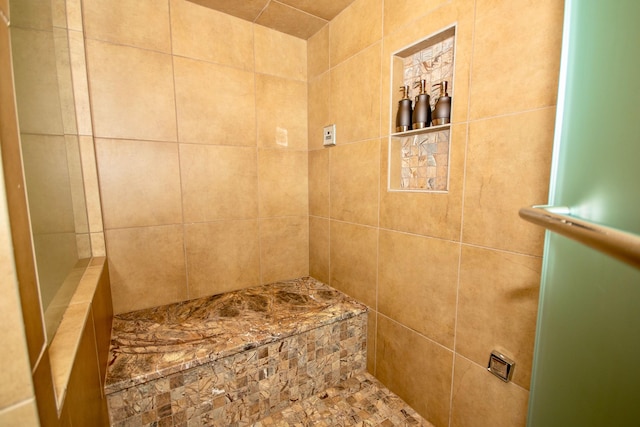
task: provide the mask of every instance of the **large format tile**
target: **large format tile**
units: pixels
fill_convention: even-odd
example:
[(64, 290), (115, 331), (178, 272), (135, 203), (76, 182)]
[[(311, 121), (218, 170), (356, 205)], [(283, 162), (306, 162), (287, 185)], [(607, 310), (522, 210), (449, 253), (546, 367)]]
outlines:
[[(384, 22), (383, 26), (385, 35), (404, 28), (407, 24), (418, 27), (413, 21), (425, 15), (429, 16), (433, 10), (450, 2), (450, 0), (420, 0), (388, 1), (384, 1)], [(470, 4), (466, 3), (468, 8), (472, 8)]]
[(483, 365), (479, 366), (460, 356), (456, 356), (450, 426), (455, 427), (524, 427), (526, 423), (528, 392), (513, 383), (505, 383), (489, 373)]
[(272, 75), (281, 77), (303, 81), (307, 81), (307, 46), (306, 41), (271, 29), (258, 25), (254, 25), (255, 72), (259, 73)]
[(380, 143), (378, 139), (368, 141), (333, 147), (330, 153), (330, 180), (331, 190), (330, 194), (331, 218), (365, 225), (378, 226), (379, 200), (379, 187)]
[(330, 283), (330, 222), (328, 219), (311, 216), (309, 218), (309, 275), (325, 283)]
[(307, 86), (305, 82), (266, 75), (257, 74), (256, 79), (256, 98), (257, 132), (258, 146), (266, 148), (307, 150)]
[(259, 214), (261, 218), (290, 215), (299, 216), (308, 214), (309, 199), (307, 157), (307, 151), (298, 151), (270, 149), (260, 149), (258, 153)]
[(253, 48), (253, 28), (250, 22), (211, 9), (186, 0), (171, 0), (171, 30), (173, 54), (189, 58), (204, 60), (252, 71), (254, 67)]
[(255, 123), (255, 100), (254, 75), (250, 72), (215, 64), (178, 57), (174, 58), (177, 117), (180, 142), (250, 146), (256, 146)]
[[(471, 118), (476, 119), (555, 105), (559, 70), (564, 4), (554, 0), (543, 0), (534, 4), (524, 0), (505, 2), (490, 0), (481, 0), (477, 2), (470, 107)], [(527, 83), (524, 91), (523, 82)]]
[(308, 275), (309, 267), (309, 227), (308, 217), (284, 217), (259, 220), (260, 232), (261, 274), (261, 283), (267, 283), (299, 277)]
[(501, 351), (516, 362), (513, 381), (524, 388), (529, 388), (531, 374), (537, 313), (541, 264), (541, 258), (502, 252), (463, 245), (461, 265), (456, 344), (456, 352), (481, 365), (487, 365), (491, 351), (495, 349)]
[(105, 229), (182, 223), (182, 212), (178, 150), (178, 144), (174, 143), (123, 140), (95, 139)]
[(87, 38), (107, 41), (112, 43), (126, 45), (168, 53), (171, 51), (171, 46), (169, 20), (169, 5), (167, 1), (147, 0), (120, 0), (115, 4), (109, 0), (83, 0), (84, 29)]
[(187, 264), (189, 295), (190, 299), (231, 291), (259, 284), (260, 264), (258, 225), (256, 220), (225, 221), (191, 224), (185, 225), (185, 241)]
[[(330, 50), (331, 66), (334, 66), (361, 51), (381, 39), (382, 35), (382, 0), (356, 0), (339, 15), (330, 22)], [(376, 86), (371, 86), (374, 91)]]
[[(328, 71), (310, 80), (308, 84), (307, 106), (308, 114), (308, 147), (310, 150), (323, 149), (324, 135), (324, 127), (332, 123), (331, 98), (331, 73)], [(341, 132), (342, 128), (336, 131)], [(338, 138), (343, 138), (339, 135)]]
[(187, 298), (186, 274), (183, 243), (183, 231), (180, 225), (107, 230), (106, 234), (114, 313), (121, 313), (180, 301)]
[(373, 308), (376, 308), (377, 286), (376, 270), (378, 230), (374, 228), (335, 221), (331, 221), (330, 236), (330, 253), (331, 285)]
[(99, 137), (170, 141), (176, 141), (176, 118), (172, 61), (169, 55), (142, 49), (112, 44), (86, 39), (87, 59), (94, 129), (94, 134)]
[(525, 206), (543, 203), (547, 200), (547, 195), (552, 151), (555, 111), (554, 107), (519, 114), (472, 122), (469, 128), (469, 140), (467, 153), (463, 221), (463, 242), (534, 255), (541, 255), (544, 233), (541, 228), (526, 222), (518, 216), (518, 210)]
[(314, 78), (328, 70), (330, 66), (329, 51), (329, 25), (326, 25), (314, 35), (307, 40), (307, 67), (308, 79), (310, 80)]
[(376, 355), (376, 377), (392, 391), (404, 400), (422, 416), (436, 426), (448, 426), (451, 393), (453, 356), (452, 352), (384, 316), (378, 316), (377, 326)]
[(378, 308), (381, 313), (415, 330), (448, 348), (453, 349), (455, 324), (457, 275), (459, 259), (459, 244), (442, 240), (388, 231), (381, 231), (380, 236), (378, 268), (379, 272)]
[(236, 219), (251, 219), (256, 218), (258, 213), (257, 192), (257, 168), (256, 149), (249, 147), (236, 147), (194, 144), (180, 144), (180, 152), (183, 207), (184, 222), (195, 222)]
[(330, 171), (329, 166), (330, 150), (321, 150), (308, 151), (308, 168), (309, 202), (309, 211), (310, 215), (325, 217), (329, 217), (330, 211), (330, 182), (329, 177)]

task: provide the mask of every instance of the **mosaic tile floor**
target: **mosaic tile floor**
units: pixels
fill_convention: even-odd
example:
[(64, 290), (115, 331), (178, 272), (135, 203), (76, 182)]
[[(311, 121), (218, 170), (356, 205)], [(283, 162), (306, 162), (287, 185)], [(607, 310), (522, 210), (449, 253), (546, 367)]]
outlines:
[(251, 425), (255, 427), (312, 427), (380, 426), (384, 427), (405, 426), (416, 426), (433, 427), (433, 425), (425, 420), (397, 396), (392, 393), (370, 374), (364, 372), (355, 375), (343, 382), (303, 401), (295, 403), (289, 407), (258, 422)]

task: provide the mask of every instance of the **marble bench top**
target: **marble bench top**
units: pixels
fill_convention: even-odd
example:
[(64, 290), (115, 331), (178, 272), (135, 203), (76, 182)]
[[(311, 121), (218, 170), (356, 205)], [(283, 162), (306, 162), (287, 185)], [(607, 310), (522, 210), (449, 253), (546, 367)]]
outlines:
[(105, 387), (106, 394), (112, 393), (253, 348), (366, 312), (367, 308), (353, 299), (313, 278), (305, 277), (298, 279), (280, 282), (118, 315), (114, 316), (109, 362)]

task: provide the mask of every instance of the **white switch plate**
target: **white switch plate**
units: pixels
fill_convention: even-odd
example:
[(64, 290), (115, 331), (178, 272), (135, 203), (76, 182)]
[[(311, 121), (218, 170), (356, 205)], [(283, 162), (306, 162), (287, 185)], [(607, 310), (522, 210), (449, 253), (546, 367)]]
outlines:
[(331, 125), (325, 126), (323, 130), (323, 145), (326, 146), (335, 146), (336, 144), (336, 126), (337, 125), (333, 124)]

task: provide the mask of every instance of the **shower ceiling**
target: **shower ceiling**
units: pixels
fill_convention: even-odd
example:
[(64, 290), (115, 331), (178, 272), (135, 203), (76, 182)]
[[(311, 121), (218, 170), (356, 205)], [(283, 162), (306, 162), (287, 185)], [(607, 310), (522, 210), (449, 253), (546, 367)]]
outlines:
[(353, 2), (353, 0), (243, 0), (190, 0), (190, 1), (224, 13), (232, 15), (275, 30), (306, 40)]

